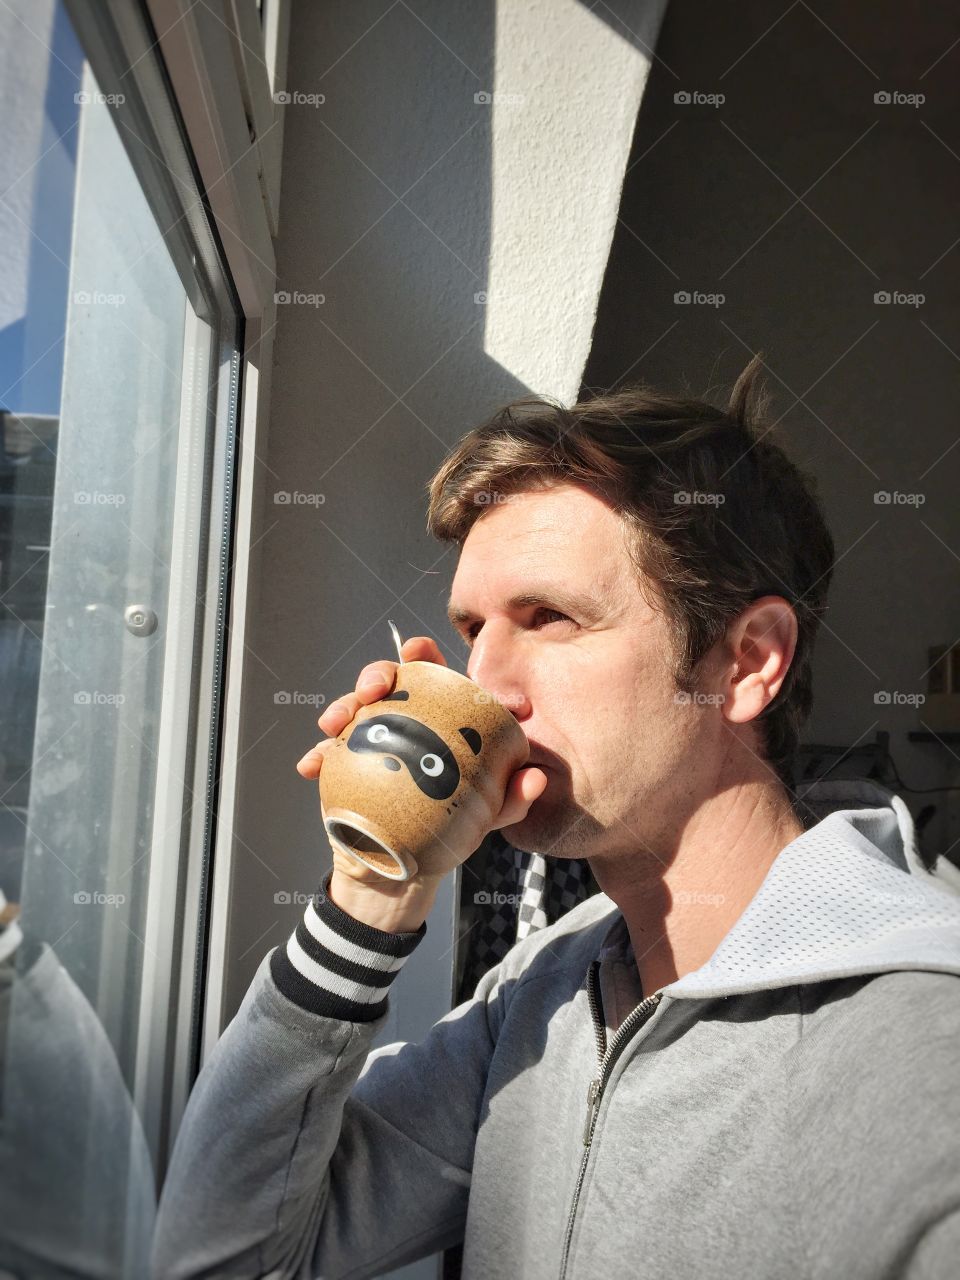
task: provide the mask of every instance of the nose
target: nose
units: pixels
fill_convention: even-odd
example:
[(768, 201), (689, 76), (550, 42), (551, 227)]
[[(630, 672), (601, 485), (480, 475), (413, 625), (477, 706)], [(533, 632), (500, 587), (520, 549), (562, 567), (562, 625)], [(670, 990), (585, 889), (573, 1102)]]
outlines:
[(473, 645), (467, 666), (467, 676), (493, 696), (520, 721), (527, 719), (532, 711), (532, 705), (526, 691), (527, 683), (519, 654), (513, 646), (509, 637), (509, 625), (505, 620), (501, 623), (487, 619)]

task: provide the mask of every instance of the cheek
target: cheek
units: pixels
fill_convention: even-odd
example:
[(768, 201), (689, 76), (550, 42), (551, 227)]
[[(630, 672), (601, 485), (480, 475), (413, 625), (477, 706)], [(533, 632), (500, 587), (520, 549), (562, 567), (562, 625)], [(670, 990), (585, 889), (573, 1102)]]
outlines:
[(686, 740), (692, 730), (691, 719), (697, 712), (676, 703), (673, 677), (660, 653), (648, 654), (605, 652), (598, 646), (596, 650), (574, 649), (553, 660), (538, 662), (530, 672), (528, 690), (535, 713), (536, 731), (551, 740), (564, 739), (582, 755), (598, 753), (606, 757), (663, 755), (673, 737)]
[(605, 685), (598, 665), (568, 662), (543, 664), (530, 682), (530, 695), (533, 706), (544, 720), (563, 728), (568, 732), (588, 719), (593, 708), (602, 707), (605, 699)]
[(700, 709), (679, 701), (672, 673), (660, 656), (646, 655), (628, 668), (608, 671), (604, 699), (601, 703), (603, 723), (608, 727), (605, 736), (618, 738), (622, 746), (628, 745), (632, 758), (649, 760), (681, 757), (688, 752), (691, 742), (698, 736)]

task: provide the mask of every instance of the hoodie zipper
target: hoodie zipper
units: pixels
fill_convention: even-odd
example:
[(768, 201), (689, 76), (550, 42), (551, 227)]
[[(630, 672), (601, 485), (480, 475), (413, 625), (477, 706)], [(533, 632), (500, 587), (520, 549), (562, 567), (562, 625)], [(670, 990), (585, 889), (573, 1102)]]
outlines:
[(564, 1280), (566, 1272), (574, 1222), (580, 1194), (584, 1178), (600, 1101), (611, 1070), (631, 1035), (653, 1012), (661, 1000), (662, 992), (657, 992), (646, 998), (624, 1019), (607, 1046), (606, 1028), (599, 1012), (602, 1003), (598, 989), (600, 960), (593, 960), (590, 966), (587, 979), (587, 993), (596, 1039), (600, 1073), (589, 1084), (587, 1099), (587, 1110), (583, 1135), (584, 1148), (567, 1224), (559, 1280)]

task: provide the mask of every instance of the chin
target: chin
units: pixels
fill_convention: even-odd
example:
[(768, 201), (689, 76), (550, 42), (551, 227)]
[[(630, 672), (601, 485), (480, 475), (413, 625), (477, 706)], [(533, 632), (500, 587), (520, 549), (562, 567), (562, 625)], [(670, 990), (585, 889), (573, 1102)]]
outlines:
[(553, 842), (548, 832), (548, 828), (552, 829), (553, 824), (549, 822), (547, 813), (537, 812), (541, 801), (537, 800), (532, 805), (526, 816), (520, 821), (501, 828), (501, 834), (507, 842), (517, 849), (527, 852), (536, 852)]
[(553, 807), (541, 805), (541, 797), (532, 804), (524, 820), (501, 829), (502, 835), (509, 844), (523, 852), (538, 852), (548, 857), (561, 858), (582, 858), (587, 856), (601, 829), (590, 814), (576, 806)]

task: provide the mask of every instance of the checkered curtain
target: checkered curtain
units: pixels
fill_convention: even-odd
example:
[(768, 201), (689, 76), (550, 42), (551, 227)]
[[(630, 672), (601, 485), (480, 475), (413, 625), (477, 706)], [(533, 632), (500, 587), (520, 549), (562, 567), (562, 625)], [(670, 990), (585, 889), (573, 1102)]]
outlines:
[(579, 903), (599, 890), (584, 859), (557, 859), (516, 849), (495, 832), (491, 834), (488, 862), (480, 887), (473, 892), (474, 920), (466, 939), (467, 948), (460, 988), (460, 999), (469, 998), (481, 976), (501, 960), (515, 943), (554, 923)]

